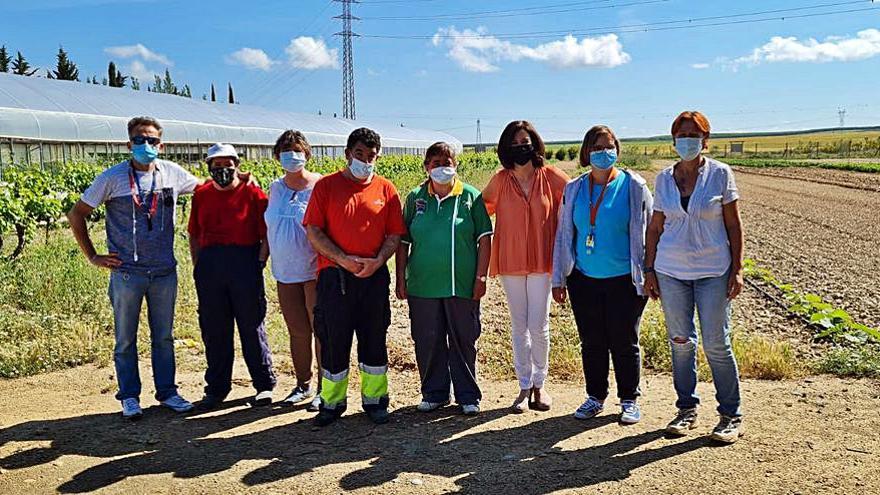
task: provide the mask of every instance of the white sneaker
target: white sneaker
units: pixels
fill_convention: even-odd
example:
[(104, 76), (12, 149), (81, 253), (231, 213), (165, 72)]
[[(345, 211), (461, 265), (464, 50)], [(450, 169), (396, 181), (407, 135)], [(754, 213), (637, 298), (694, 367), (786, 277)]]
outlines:
[(121, 401), (122, 405), (122, 412), (123, 418), (131, 420), (137, 420), (141, 418), (143, 414), (142, 408), (140, 407), (139, 402), (137, 398), (128, 398)]
[(449, 401), (441, 402), (435, 402), (423, 401), (418, 404), (417, 409), (420, 412), (430, 412), (445, 406), (449, 404)]
[(464, 415), (469, 416), (474, 416), (480, 413), (480, 409), (479, 405), (475, 404), (466, 404), (462, 406), (462, 411)]
[(315, 394), (314, 390), (310, 388), (304, 388), (298, 384), (289, 395), (282, 401), (284, 405), (293, 405), (298, 404), (307, 400), (311, 399)]
[(320, 406), (321, 402), (320, 394), (318, 394), (312, 399), (311, 403), (307, 406), (306, 410), (309, 412), (317, 412), (320, 410)]
[(273, 394), (272, 390), (259, 391), (252, 400), (251, 403), (254, 406), (266, 406), (272, 403)]
[(183, 398), (178, 394), (172, 396), (161, 402), (162, 405), (176, 412), (181, 413), (189, 412), (194, 408), (193, 404)]

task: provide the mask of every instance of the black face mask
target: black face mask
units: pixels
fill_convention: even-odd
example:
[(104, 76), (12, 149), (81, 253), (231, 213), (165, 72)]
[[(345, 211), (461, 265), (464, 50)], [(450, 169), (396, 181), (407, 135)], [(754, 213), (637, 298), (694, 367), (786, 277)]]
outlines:
[(521, 145), (516, 145), (511, 147), (512, 154), (512, 158), (515, 164), (522, 166), (526, 164), (534, 158), (534, 149), (532, 144), (523, 144)]
[(210, 169), (210, 174), (215, 183), (222, 188), (229, 186), (233, 181), (235, 176), (236, 170), (231, 167), (220, 167)]

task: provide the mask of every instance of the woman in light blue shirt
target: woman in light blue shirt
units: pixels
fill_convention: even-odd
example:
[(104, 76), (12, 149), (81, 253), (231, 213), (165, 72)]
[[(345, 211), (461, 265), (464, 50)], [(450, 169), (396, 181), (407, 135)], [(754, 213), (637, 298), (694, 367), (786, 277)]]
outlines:
[[(281, 162), (285, 175), (271, 184), (269, 192), (269, 203), (265, 216), (271, 260), (272, 273), (277, 282), (279, 304), (287, 326), (290, 339), (290, 348), (297, 384), (291, 393), (284, 399), (283, 404), (292, 405), (312, 399), (309, 410), (316, 411), (319, 402), (318, 395), (311, 385), (312, 375), (313, 311), (316, 299), (317, 256), (307, 238), (302, 222), (314, 186), (322, 175), (306, 170), (305, 166), (311, 157), (311, 147), (303, 134), (299, 131), (287, 130), (278, 138), (273, 151), (275, 158)], [(314, 337), (314, 355), (319, 361), (320, 351), (318, 340)]]
[(633, 172), (615, 167), (620, 149), (620, 142), (609, 127), (595, 126), (586, 133), (580, 152), (580, 165), (591, 170), (568, 184), (565, 190), (554, 250), (552, 289), (554, 299), (561, 304), (570, 292), (572, 308), (580, 337), (587, 398), (574, 414), (577, 419), (589, 419), (601, 413), (608, 395), (609, 353), (613, 362), (621, 408), (620, 422), (626, 424), (636, 423), (642, 418), (638, 404), (640, 374), (639, 323), (647, 300), (643, 287), (644, 236), (652, 209), (652, 196), (643, 178)]
[(696, 393), (697, 377), (696, 353), (698, 338), (694, 320), (695, 306), (699, 316), (703, 347), (712, 372), (721, 419), (711, 434), (712, 439), (726, 443), (734, 443), (742, 433), (742, 418), (738, 371), (730, 340), (730, 303), (742, 290), (743, 232), (737, 203), (739, 196), (732, 171), (728, 165), (702, 155), (710, 136), (710, 126), (705, 116), (698, 112), (683, 112), (672, 125), (673, 143), (682, 160), (657, 175), (655, 212), (648, 231), (646, 257), (646, 288), (650, 296), (661, 300), (672, 352), (673, 376), (679, 412), (666, 429), (672, 435), (683, 435), (695, 427), (699, 398)]

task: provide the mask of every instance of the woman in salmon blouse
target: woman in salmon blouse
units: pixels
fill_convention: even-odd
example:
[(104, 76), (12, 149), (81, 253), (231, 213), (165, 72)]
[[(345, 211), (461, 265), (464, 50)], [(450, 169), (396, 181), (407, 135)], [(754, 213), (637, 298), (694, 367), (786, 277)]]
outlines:
[(503, 168), (494, 175), (482, 194), (488, 213), (497, 217), (490, 266), (490, 275), (501, 277), (511, 315), (514, 365), (521, 391), (511, 407), (512, 412), (523, 413), (526, 407), (543, 411), (550, 410), (551, 398), (543, 389), (548, 372), (549, 344), (549, 313), (553, 249), (556, 232), (558, 213), (564, 189), (569, 179), (563, 171), (544, 163), (544, 143), (532, 124), (526, 121), (514, 121), (507, 125), (500, 137), (497, 152)]

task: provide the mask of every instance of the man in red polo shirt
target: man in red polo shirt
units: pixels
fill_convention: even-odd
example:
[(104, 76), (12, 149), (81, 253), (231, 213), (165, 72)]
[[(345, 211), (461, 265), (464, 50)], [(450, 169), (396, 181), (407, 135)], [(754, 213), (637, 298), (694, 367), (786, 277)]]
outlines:
[(315, 332), (321, 343), (321, 359), (322, 375), (321, 404), (316, 421), (319, 426), (325, 426), (336, 420), (346, 409), (349, 363), (353, 335), (357, 334), (363, 408), (374, 423), (381, 424), (388, 422), (388, 400), (386, 335), (390, 322), (390, 279), (386, 262), (395, 252), (402, 236), (406, 231), (399, 197), (393, 183), (373, 172), (381, 149), (380, 135), (370, 129), (358, 128), (349, 135), (345, 152), (348, 165), (344, 170), (324, 177), (315, 186), (303, 223), (306, 227), (309, 240), (318, 253), (317, 301), (314, 313)]
[(217, 143), (209, 149), (207, 161), (212, 180), (196, 188), (189, 221), (190, 249), (195, 268), (194, 275), (198, 297), (199, 322), (205, 347), (207, 362), (205, 395), (198, 407), (205, 411), (218, 406), (230, 392), (234, 357), (234, 326), (237, 321), (243, 355), (255, 389), (254, 405), (269, 405), (276, 380), (272, 367), (272, 360), (265, 329), (266, 299), (262, 272), (268, 255), (267, 234), (264, 216), (268, 203), (267, 195), (256, 185), (244, 183), (237, 174), (239, 160), (233, 145)]

